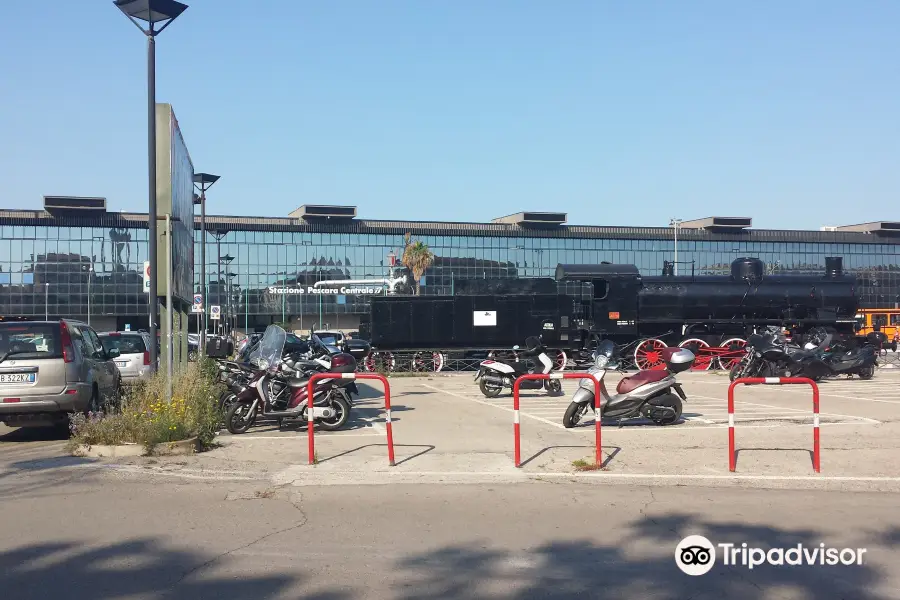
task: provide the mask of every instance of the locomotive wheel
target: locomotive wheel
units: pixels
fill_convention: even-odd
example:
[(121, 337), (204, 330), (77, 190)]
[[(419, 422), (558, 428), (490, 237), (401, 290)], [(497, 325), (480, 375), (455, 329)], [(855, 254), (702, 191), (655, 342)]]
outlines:
[(427, 353), (425, 352), (418, 352), (413, 356), (412, 365), (414, 371), (427, 371), (440, 372), (444, 366), (445, 360), (444, 355), (438, 352)]
[(692, 352), (695, 356), (695, 361), (690, 370), (704, 371), (710, 368), (712, 361), (712, 355), (708, 350), (710, 346), (706, 341), (698, 338), (690, 338), (679, 343), (679, 348), (685, 348)]
[(641, 370), (661, 370), (665, 369), (665, 364), (662, 358), (662, 350), (666, 348), (666, 344), (659, 340), (654, 338), (650, 338), (643, 341), (637, 346), (634, 352), (635, 365)]
[(366, 372), (376, 372), (379, 368), (379, 367), (388, 372), (394, 371), (396, 364), (393, 354), (389, 352), (384, 353), (376, 352), (371, 352), (365, 357), (363, 366)]
[[(719, 347), (722, 348), (728, 349), (733, 352), (743, 351), (747, 344), (746, 340), (739, 338), (731, 338), (721, 343)], [(722, 369), (730, 370), (742, 360), (743, 356), (736, 356), (734, 357), (719, 357), (719, 364)]]
[(555, 354), (555, 368), (560, 371), (566, 370), (568, 362), (568, 357), (566, 352), (562, 350), (557, 350)]

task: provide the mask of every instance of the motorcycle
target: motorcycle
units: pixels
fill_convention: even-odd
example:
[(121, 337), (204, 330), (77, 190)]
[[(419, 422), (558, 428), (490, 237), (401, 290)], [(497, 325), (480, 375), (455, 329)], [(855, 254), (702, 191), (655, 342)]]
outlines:
[(622, 379), (617, 386), (615, 395), (609, 396), (604, 379), (607, 370), (616, 369), (616, 351), (612, 340), (603, 340), (593, 354), (594, 364), (588, 372), (594, 380), (584, 378), (579, 381), (578, 387), (563, 417), (563, 425), (567, 428), (575, 427), (586, 413), (593, 410), (595, 399), (594, 379), (599, 381), (602, 398), (600, 408), (601, 416), (622, 419), (644, 417), (659, 425), (669, 425), (679, 422), (687, 397), (674, 374), (689, 370), (695, 360), (695, 355), (686, 348), (665, 348), (661, 352), (667, 370), (646, 370)]
[[(530, 337), (525, 340), (526, 348), (522, 355), (528, 358), (537, 358), (538, 366), (529, 369), (526, 362), (514, 361), (506, 361), (489, 359), (481, 362), (479, 371), (475, 378), (483, 395), (488, 398), (498, 397), (504, 388), (512, 388), (516, 379), (521, 375), (537, 373), (549, 374), (553, 367), (553, 362), (546, 353), (546, 348), (539, 337)], [(557, 395), (562, 394), (562, 387), (559, 380), (526, 380), (521, 382), (520, 389), (527, 390), (546, 389), (550, 394)], [(518, 345), (512, 348), (517, 353), (520, 349)]]
[(308, 377), (314, 372), (341, 373), (351, 373), (356, 371), (356, 360), (351, 355), (342, 353), (332, 354), (316, 335), (311, 337), (310, 346), (329, 356), (327, 372), (322, 369), (326, 366), (315, 359), (311, 361), (295, 360), (285, 365), (283, 355), (286, 333), (282, 328), (276, 325), (270, 325), (258, 346), (251, 355), (250, 362), (257, 369), (231, 401), (225, 417), (226, 427), (231, 434), (242, 434), (249, 430), (258, 418), (284, 420), (289, 419), (308, 420), (308, 410), (313, 410), (313, 418), (324, 430), (338, 430), (349, 421), (351, 406), (350, 393), (356, 390), (355, 381), (335, 378), (318, 380), (314, 385), (312, 403), (307, 396)]
[(823, 344), (822, 351), (813, 354), (800, 362), (800, 368), (792, 373), (796, 376), (811, 377), (815, 382), (825, 377), (833, 377), (844, 375), (851, 377), (855, 375), (864, 380), (871, 379), (874, 375), (878, 356), (876, 347), (868, 343), (859, 348), (847, 348), (839, 344), (831, 345)]
[(793, 376), (801, 370), (804, 363), (821, 355), (821, 349), (826, 348), (832, 338), (825, 331), (813, 331), (809, 336), (811, 340), (802, 347), (789, 342), (779, 328), (769, 328), (765, 333), (749, 335), (745, 354), (741, 361), (732, 368), (728, 378), (733, 381), (739, 378), (760, 377)]

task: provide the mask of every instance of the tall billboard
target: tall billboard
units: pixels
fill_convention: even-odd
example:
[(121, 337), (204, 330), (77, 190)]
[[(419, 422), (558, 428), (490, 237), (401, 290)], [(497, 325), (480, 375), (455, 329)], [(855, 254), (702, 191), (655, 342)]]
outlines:
[(156, 270), (158, 295), (166, 295), (166, 280), (167, 240), (165, 234), (165, 216), (170, 215), (172, 226), (172, 255), (173, 283), (172, 296), (189, 305), (193, 299), (193, 251), (194, 247), (193, 238), (194, 191), (193, 182), (194, 168), (176, 117), (170, 104), (158, 103), (156, 107), (157, 153), (158, 266)]

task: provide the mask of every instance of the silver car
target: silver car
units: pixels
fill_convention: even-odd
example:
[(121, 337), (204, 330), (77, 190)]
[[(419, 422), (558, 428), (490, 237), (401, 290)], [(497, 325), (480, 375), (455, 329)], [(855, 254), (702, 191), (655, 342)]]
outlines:
[(124, 332), (112, 332), (99, 334), (102, 345), (107, 352), (115, 350), (119, 353), (115, 360), (115, 364), (121, 374), (122, 380), (126, 383), (132, 382), (149, 377), (151, 373), (150, 362), (150, 340), (149, 333), (126, 331)]
[(59, 320), (55, 321), (17, 321), (0, 323), (0, 420), (9, 426), (48, 425), (67, 423), (69, 413), (101, 410), (107, 403), (118, 396), (121, 376), (114, 362), (117, 354), (105, 350), (97, 334), (87, 325), (78, 321)]

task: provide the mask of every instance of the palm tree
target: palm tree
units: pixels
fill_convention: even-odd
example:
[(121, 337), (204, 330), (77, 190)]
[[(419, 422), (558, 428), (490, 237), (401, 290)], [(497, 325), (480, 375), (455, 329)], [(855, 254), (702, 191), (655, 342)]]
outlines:
[(433, 264), (434, 260), (434, 255), (426, 244), (420, 241), (411, 242), (411, 233), (405, 234), (405, 246), (401, 261), (402, 263), (411, 273), (415, 282), (415, 294), (420, 295), (421, 288), (420, 281), (427, 268)]

